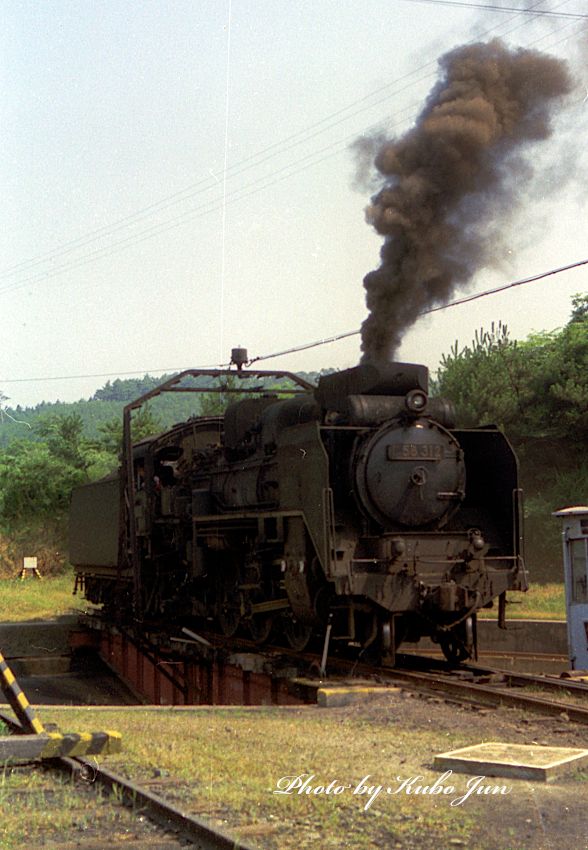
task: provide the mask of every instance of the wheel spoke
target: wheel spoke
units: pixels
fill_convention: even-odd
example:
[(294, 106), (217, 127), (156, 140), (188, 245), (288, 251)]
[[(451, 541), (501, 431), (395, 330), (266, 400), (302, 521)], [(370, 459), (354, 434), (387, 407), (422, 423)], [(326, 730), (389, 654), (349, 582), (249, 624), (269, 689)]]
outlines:
[(241, 620), (241, 600), (239, 594), (225, 585), (221, 590), (220, 606), (218, 612), (218, 619), (222, 632), (227, 636), (233, 636), (238, 630)]
[(294, 618), (295, 617), (289, 616), (284, 619), (284, 629), (287, 640), (292, 649), (296, 651), (301, 651), (305, 649), (309, 642), (312, 635), (312, 626)]
[(250, 633), (256, 644), (261, 644), (267, 641), (272, 630), (273, 622), (273, 618), (268, 615), (259, 614), (251, 617), (248, 623)]

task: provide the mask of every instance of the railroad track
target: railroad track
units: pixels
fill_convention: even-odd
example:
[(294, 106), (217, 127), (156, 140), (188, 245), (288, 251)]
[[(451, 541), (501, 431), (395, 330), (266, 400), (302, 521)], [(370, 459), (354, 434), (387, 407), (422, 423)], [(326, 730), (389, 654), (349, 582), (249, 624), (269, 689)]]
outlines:
[[(504, 705), (555, 717), (565, 715), (569, 720), (588, 725), (588, 684), (554, 676), (519, 672), (477, 663), (464, 664), (455, 670), (449, 670), (445, 660), (411, 653), (398, 653), (396, 667), (381, 667), (336, 656), (329, 657), (327, 668), (337, 677), (325, 679), (324, 684), (338, 685), (338, 676), (357, 676), (372, 678), (382, 683), (387, 682), (448, 695), (456, 699), (492, 707)], [(321, 654), (313, 652), (300, 653), (282, 646), (265, 645), (262, 649), (252, 641), (245, 639), (234, 640), (212, 632), (203, 634), (211, 647), (229, 652), (257, 652), (277, 661), (295, 661), (316, 675), (321, 665)], [(532, 688), (585, 701), (583, 705), (528, 693)], [(525, 653), (526, 660), (538, 657)]]
[[(507, 706), (588, 725), (588, 684), (572, 680), (533, 674), (521, 673), (475, 664), (464, 665), (456, 670), (447, 670), (446, 664), (427, 657), (411, 655), (400, 657), (401, 665), (393, 668), (383, 668), (365, 664), (348, 664), (339, 661), (338, 667), (347, 666), (352, 675), (375, 679), (382, 684), (392, 684), (420, 691), (438, 694), (460, 701), (491, 707)], [(558, 699), (530, 693), (530, 689), (556, 694)], [(325, 680), (324, 685), (338, 684), (334, 681)]]
[[(294, 663), (303, 677), (307, 675), (326, 685), (337, 685), (354, 677), (368, 678), (383, 684), (400, 684), (404, 687), (444, 694), (453, 699), (491, 707), (502, 705), (557, 717), (563, 715), (574, 722), (588, 724), (588, 685), (573, 680), (529, 673), (522, 673), (482, 664), (465, 664), (456, 670), (450, 672), (445, 661), (412, 653), (397, 654), (397, 667), (384, 667), (334, 655), (329, 656), (327, 665), (329, 676), (320, 679), (321, 655), (318, 651), (300, 653), (282, 646), (265, 645), (262, 649), (251, 640), (230, 638), (211, 632), (200, 632), (199, 641), (204, 640), (211, 653), (219, 651), (227, 658), (234, 654), (253, 653), (264, 657), (270, 666), (278, 667)], [(192, 649), (202, 649), (194, 641), (186, 640)], [(542, 696), (529, 691), (533, 688), (542, 691)], [(544, 692), (555, 694), (558, 698), (543, 696)]]
[[(43, 766), (80, 781), (86, 787), (104, 788), (113, 793), (116, 801), (131, 809), (136, 818), (147, 818), (167, 834), (167, 842), (163, 841), (157, 843), (157, 848), (191, 847), (197, 850), (252, 850), (249, 846), (224, 832), (213, 827), (200, 818), (187, 814), (152, 792), (128, 779), (84, 758), (61, 757), (44, 761)], [(21, 725), (10, 716), (0, 712), (0, 719), (14, 734), (21, 734), (25, 731)], [(150, 842), (141, 840), (136, 847), (155, 846)], [(99, 846), (91, 841), (88, 846)], [(125, 847), (131, 847), (130, 843), (125, 841)], [(84, 846), (76, 842), (76, 847)]]
[[(397, 667), (381, 667), (340, 657), (329, 657), (328, 668), (331, 674), (322, 684), (337, 686), (342, 679), (349, 683), (349, 676), (373, 679), (383, 684), (389, 683), (442, 694), (464, 702), (473, 702), (490, 707), (507, 706), (555, 717), (563, 717), (575, 722), (588, 725), (588, 684), (554, 676), (519, 672), (477, 663), (464, 664), (453, 670), (448, 670), (447, 661), (432, 657), (409, 653), (397, 655)], [(321, 655), (313, 653), (300, 653), (278, 646), (268, 646), (263, 649), (272, 657), (298, 661), (315, 674), (321, 663)], [(574, 699), (576, 703), (529, 693), (530, 688)], [(206, 636), (219, 647), (226, 642), (217, 635), (211, 634)], [(260, 648), (248, 641), (243, 641), (239, 646), (244, 651)]]
[[(507, 706), (555, 717), (562, 717), (588, 726), (588, 694), (583, 694), (587, 700), (587, 707), (579, 706), (569, 702), (541, 697), (527, 693), (513, 692), (512, 686), (505, 681), (490, 683), (483, 683), (479, 681), (461, 681), (446, 675), (435, 673), (400, 671), (390, 679), (416, 688), (455, 697), (464, 702), (475, 702), (489, 707)], [(545, 687), (545, 682), (539, 683), (527, 681), (524, 686)], [(494, 671), (492, 675), (499, 675), (498, 671)], [(566, 689), (559, 687), (560, 691)]]
[[(545, 715), (564, 718), (579, 723), (588, 724), (588, 685), (578, 681), (501, 669), (482, 664), (468, 664), (449, 672), (446, 663), (434, 658), (412, 655), (398, 655), (399, 667), (388, 668), (332, 656), (328, 661), (329, 677), (315, 678), (316, 686), (338, 685), (343, 681), (352, 682), (356, 677), (368, 678), (380, 684), (395, 684), (407, 689), (439, 695), (458, 702), (495, 707), (503, 705)], [(167, 838), (142, 840), (135, 844), (125, 841), (125, 846), (132, 848), (155, 846), (160, 850), (168, 850), (187, 845), (204, 850), (250, 850), (247, 846), (201, 819), (181, 811), (158, 795), (126, 778), (83, 758), (59, 758), (51, 761), (50, 768), (80, 779), (86, 794), (89, 787), (106, 788), (117, 802), (126, 805), (138, 819), (147, 818), (165, 831)], [(317, 670), (321, 661), (320, 654), (302, 654), (279, 647), (266, 647), (263, 652), (253, 643), (242, 641), (239, 649), (258, 652), (277, 663), (295, 660), (309, 670)], [(13, 719), (0, 713), (0, 720), (17, 732), (24, 731)], [(101, 845), (90, 842), (75, 846), (95, 850)], [(557, 698), (540, 696), (529, 689), (540, 689)], [(210, 635), (217, 648), (221, 650), (223, 642)]]

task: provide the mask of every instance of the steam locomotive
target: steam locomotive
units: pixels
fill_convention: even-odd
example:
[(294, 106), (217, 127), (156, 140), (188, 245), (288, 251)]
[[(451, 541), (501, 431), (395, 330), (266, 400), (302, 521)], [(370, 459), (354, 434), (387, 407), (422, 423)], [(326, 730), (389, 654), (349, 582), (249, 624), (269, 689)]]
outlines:
[[(521, 501), (515, 456), (505, 436), (495, 426), (456, 430), (452, 403), (428, 396), (428, 371), (425, 366), (393, 362), (369, 363), (321, 377), (316, 387), (292, 373), (244, 370), (246, 351), (233, 349), (233, 370), (186, 370), (125, 407), (122, 461), (118, 473), (76, 489), (72, 497), (70, 558), (76, 569), (76, 583), (90, 602), (103, 605), (104, 616), (128, 622), (134, 629), (157, 626), (165, 630), (211, 622), (227, 636), (244, 634), (257, 643), (282, 641), (300, 652), (314, 639), (328, 634), (332, 643), (375, 652), (391, 664), (398, 646), (428, 636), (439, 643), (451, 663), (476, 655), (476, 613), (499, 600), (499, 624), (503, 621), (506, 590), (526, 590), (527, 583), (522, 551)], [(165, 392), (198, 392), (201, 376), (227, 381), (241, 396), (220, 416), (194, 417), (151, 439), (132, 441), (133, 413), (155, 396)], [(280, 383), (276, 390), (268, 389), (268, 380)]]

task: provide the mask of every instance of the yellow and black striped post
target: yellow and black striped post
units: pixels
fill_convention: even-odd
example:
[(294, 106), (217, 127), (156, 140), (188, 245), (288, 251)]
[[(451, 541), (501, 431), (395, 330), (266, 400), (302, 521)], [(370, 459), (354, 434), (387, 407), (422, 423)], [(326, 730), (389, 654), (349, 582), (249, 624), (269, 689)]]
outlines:
[(55, 732), (27, 735), (13, 735), (6, 737), (0, 737), (0, 761), (4, 763), (10, 761), (37, 761), (65, 757), (76, 757), (94, 755), (105, 755), (121, 752), (121, 736), (119, 732), (107, 731), (108, 732), (72, 733), (63, 734)]
[(45, 733), (45, 728), (36, 715), (26, 696), (18, 684), (14, 675), (10, 669), (2, 654), (0, 652), (0, 686), (5, 694), (6, 698), (24, 729), (30, 733), (41, 734)]
[(40, 760), (66, 756), (70, 757), (101, 754), (110, 754), (120, 752), (121, 746), (121, 734), (115, 731), (109, 731), (73, 733), (48, 732), (38, 718), (1, 653), (0, 654), (0, 686), (22, 726), (22, 731), (30, 734), (21, 734), (16, 736), (0, 737), (0, 761), (12, 760)]

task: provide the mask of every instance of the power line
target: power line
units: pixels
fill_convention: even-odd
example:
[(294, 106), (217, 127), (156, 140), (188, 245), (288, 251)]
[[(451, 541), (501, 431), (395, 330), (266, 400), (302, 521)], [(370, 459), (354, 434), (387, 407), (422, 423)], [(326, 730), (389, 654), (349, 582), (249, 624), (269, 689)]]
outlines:
[[(220, 175), (211, 175), (215, 182), (209, 186), (211, 178), (207, 177), (119, 220), (66, 243), (56, 250), (9, 267), (0, 273), (0, 277), (9, 278), (81, 249), (96, 241), (135, 224), (152, 214), (188, 200), (195, 195), (214, 189), (219, 177), (236, 176), (314, 138), (324, 132), (404, 91), (412, 86), (433, 76), (428, 73), (376, 101), (335, 121), (331, 121), (351, 109), (436, 64), (433, 60), (381, 87), (281, 141), (272, 144), (260, 151), (223, 170)], [(153, 225), (137, 234), (131, 234), (113, 245), (104, 246), (93, 251), (84, 258), (73, 259), (45, 272), (40, 272), (0, 289), (0, 293), (19, 288), (23, 285), (41, 280), (98, 260), (115, 252), (139, 243), (160, 233), (191, 220), (194, 210), (189, 210), (176, 218)], [(539, 0), (534, 5), (523, 10), (513, 9), (516, 13), (510, 20), (514, 20), (521, 12), (542, 15), (542, 10), (535, 9), (544, 1)], [(478, 40), (493, 32), (509, 21), (488, 29), (473, 40)], [(363, 130), (364, 134), (370, 132), (382, 125), (379, 123)], [(271, 173), (265, 177), (257, 178), (255, 182), (272, 177)], [(277, 172), (281, 171), (298, 163), (291, 163)], [(216, 206), (202, 214), (218, 210)], [(342, 144), (337, 141), (332, 147)], [(204, 204), (195, 209), (203, 209)], [(564, 0), (561, 6), (570, 1)]]
[[(153, 237), (182, 226), (195, 219), (223, 209), (223, 205), (232, 204), (245, 199), (313, 166), (323, 162), (335, 153), (339, 153), (347, 147), (351, 140), (358, 138), (355, 132), (348, 136), (291, 162), (270, 174), (257, 177), (247, 184), (184, 212), (166, 221), (153, 224), (138, 233), (134, 233), (112, 244), (95, 249), (84, 257), (65, 262), (50, 270), (37, 272), (26, 278), (12, 282), (0, 287), (0, 294), (20, 289), (31, 283), (57, 276), (66, 271), (71, 271), (98, 260), (106, 258), (126, 248), (133, 247)], [(415, 103), (395, 114), (392, 118), (414, 108)], [(382, 127), (380, 122), (367, 130)]]
[[(303, 156), (294, 162), (290, 162), (273, 172), (255, 178), (250, 182), (227, 193), (226, 198), (221, 195), (165, 221), (152, 224), (137, 233), (133, 233), (112, 244), (97, 248), (84, 257), (68, 260), (58, 266), (45, 271), (35, 272), (29, 277), (9, 283), (0, 288), (0, 294), (20, 288), (26, 284), (53, 277), (64, 272), (109, 256), (119, 250), (139, 244), (146, 239), (153, 237), (187, 223), (196, 217), (209, 214), (223, 208), (218, 205), (227, 198), (231, 198), (231, 203), (242, 198), (234, 196), (261, 183), (324, 152), (346, 147), (351, 140), (355, 140), (361, 133), (355, 132), (346, 137)], [(73, 252), (98, 240), (91, 238), (87, 242), (58, 252), (36, 261), (30, 261), (30, 271), (36, 266)], [(419, 104), (412, 104), (391, 115), (388, 120), (415, 108)], [(381, 128), (383, 123), (382, 119), (377, 123), (361, 131), (367, 134)], [(258, 191), (268, 188), (283, 179), (283, 177), (262, 186)], [(113, 226), (112, 233), (124, 229), (126, 225)], [(192, 194), (197, 195), (216, 187), (211, 186)], [(253, 166), (248, 166), (232, 175), (237, 176)], [(5, 278), (11, 277), (18, 272), (14, 271), (3, 274)], [(305, 165), (297, 171), (285, 176), (291, 176), (309, 167)], [(322, 157), (311, 165), (324, 161), (327, 157)], [(174, 201), (161, 209), (175, 206)], [(26, 272), (28, 268), (19, 268), (19, 272)], [(250, 197), (251, 191), (242, 197)], [(186, 196), (183, 200), (189, 200), (190, 196)], [(289, 147), (280, 152), (286, 152)]]
[[(193, 197), (216, 188), (224, 177), (236, 177), (249, 170), (314, 138), (321, 133), (367, 110), (379, 105), (393, 96), (397, 95), (416, 83), (429, 79), (432, 75), (428, 74), (391, 93), (385, 97), (358, 110), (297, 141), (292, 141), (347, 111), (354, 106), (395, 85), (403, 80), (436, 63), (430, 62), (371, 93), (313, 124), (249, 156), (211, 176), (203, 178), (179, 191), (110, 224), (97, 229), (68, 242), (54, 250), (6, 268), (0, 272), (0, 278), (8, 278), (41, 264), (70, 253), (113, 233), (137, 223), (154, 212), (159, 212)], [(374, 129), (375, 125), (364, 129), (365, 133)], [(276, 152), (263, 156), (272, 149)]]
[(499, 6), (494, 4), (482, 3), (466, 2), (466, 0), (403, 0), (403, 2), (424, 3), (462, 8), (474, 9), (483, 11), (514, 12), (521, 14), (532, 14), (536, 16), (556, 18), (560, 19), (565, 18), (575, 20), (588, 20), (588, 14), (577, 12), (561, 12), (554, 10), (541, 10), (537, 11), (532, 7), (525, 8), (506, 6)]
[[(588, 264), (588, 259), (580, 261), (510, 283), (479, 293), (464, 297), (451, 302), (422, 311), (417, 315), (422, 316), (466, 303), (516, 287), (573, 269)], [(299, 346), (275, 353), (256, 357), (249, 361), (249, 365), (259, 361), (298, 352), (341, 340), (361, 333), (361, 329), (343, 333), (335, 336)]]
[(196, 368), (205, 370), (226, 368), (229, 364), (215, 364), (211, 365), (194, 367), (170, 367), (119, 372), (82, 374), (45, 377), (32, 377), (16, 379), (0, 379), (1, 384), (13, 383), (40, 382), (97, 378), (119, 378), (122, 376), (127, 376), (161, 374), (174, 374), (184, 371), (189, 368)]
[[(533, 282), (586, 265), (588, 265), (588, 259), (579, 261), (493, 288), (485, 291), (461, 298), (447, 304), (434, 307), (421, 312), (419, 316), (425, 315), (460, 305), (513, 288)], [(192, 367), (183, 367), (148, 369), (110, 373), (97, 373), (43, 377), (0, 379), (0, 383), (46, 382), (51, 381), (117, 377), (139, 375), (147, 375), (153, 373), (176, 373)], [(361, 330), (353, 330), (270, 354), (257, 356), (248, 361), (248, 365), (252, 365), (257, 362), (306, 350), (335, 342), (361, 333)], [(228, 364), (216, 364), (207, 366), (195, 367), (203, 369), (215, 369), (226, 368)]]

